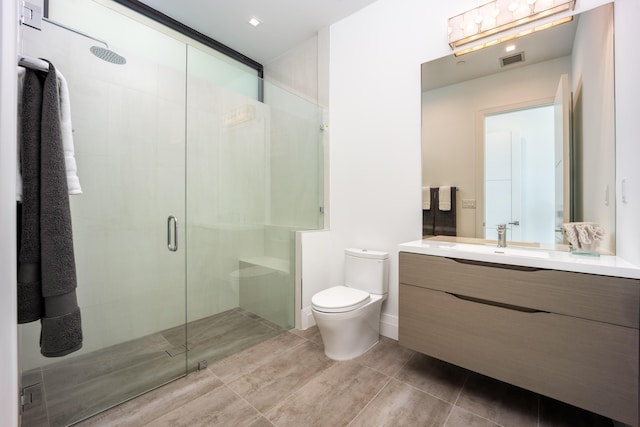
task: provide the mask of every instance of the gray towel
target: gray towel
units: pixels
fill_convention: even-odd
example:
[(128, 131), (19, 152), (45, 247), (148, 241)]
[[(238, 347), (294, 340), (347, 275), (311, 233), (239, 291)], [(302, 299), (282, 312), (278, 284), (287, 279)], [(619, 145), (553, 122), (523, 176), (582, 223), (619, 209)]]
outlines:
[[(60, 104), (55, 67), (51, 64), (45, 79), (42, 94), (42, 109), (39, 145), (40, 174), (39, 191), (35, 193), (30, 193), (31, 186), (23, 186), (23, 214), (22, 248), (28, 247), (28, 240), (39, 240), (40, 250), (41, 295), (44, 299), (44, 312), (42, 313), (41, 352), (44, 356), (51, 357), (63, 356), (81, 348), (82, 342), (81, 319), (76, 296), (76, 275), (70, 210), (66, 177), (66, 172), (60, 125)], [(39, 204), (39, 231), (33, 223), (32, 214), (24, 212), (29, 203)], [(34, 71), (28, 69), (25, 82), (33, 80)], [(30, 103), (27, 91), (23, 89), (24, 103)], [(34, 144), (30, 139), (23, 139), (23, 145)], [(22, 131), (30, 126), (36, 126), (25, 123)], [(23, 156), (23, 171), (27, 160)], [(33, 147), (25, 147), (28, 153)], [(32, 203), (31, 199), (40, 199)], [(26, 226), (32, 228), (25, 231)], [(36, 156), (32, 155), (31, 162)], [(26, 119), (23, 115), (23, 124)]]
[(25, 323), (40, 319), (44, 314), (44, 302), (42, 297), (40, 267), (41, 256), (40, 237), (40, 149), (43, 81), (36, 72), (27, 70), (24, 80), (22, 110), (21, 136), (20, 147), (22, 160), (21, 164), (23, 183), (23, 194), (28, 194), (28, 198), (24, 196), (21, 208), (21, 226), (18, 232), (20, 241), (18, 275), (18, 323)]

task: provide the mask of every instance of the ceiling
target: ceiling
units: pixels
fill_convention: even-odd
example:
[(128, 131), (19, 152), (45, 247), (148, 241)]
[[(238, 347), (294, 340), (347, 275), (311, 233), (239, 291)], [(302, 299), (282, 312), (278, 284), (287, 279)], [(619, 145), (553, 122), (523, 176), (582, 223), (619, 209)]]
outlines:
[[(579, 16), (575, 15), (573, 21), (543, 31), (539, 31), (511, 41), (495, 45), (458, 57), (451, 55), (429, 62), (422, 64), (422, 91), (430, 90), (516, 68), (570, 55), (572, 51)], [(500, 63), (500, 58), (513, 55), (520, 52), (524, 52), (524, 61), (502, 67)], [(515, 49), (510, 53), (506, 53), (504, 48), (508, 45), (514, 45)]]
[[(140, 0), (145, 4), (264, 65), (315, 35), (318, 31), (375, 2), (376, 0), (194, 0), (183, 1), (167, 0)], [(257, 28), (247, 23), (252, 16), (263, 22)]]

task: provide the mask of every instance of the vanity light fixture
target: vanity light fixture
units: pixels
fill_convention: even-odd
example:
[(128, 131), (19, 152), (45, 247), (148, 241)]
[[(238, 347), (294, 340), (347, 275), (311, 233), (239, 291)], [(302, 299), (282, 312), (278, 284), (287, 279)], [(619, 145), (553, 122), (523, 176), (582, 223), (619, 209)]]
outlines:
[(453, 49), (502, 32), (563, 12), (574, 9), (576, 0), (493, 0), (485, 4), (453, 17), (448, 20), (449, 45)]
[(262, 22), (257, 18), (255, 17), (251, 17), (248, 21), (248, 23), (254, 27), (255, 27), (259, 26)]
[(569, 16), (560, 20), (544, 24), (537, 27), (525, 30), (521, 32), (509, 35), (501, 38), (495, 39), (485, 43), (474, 46), (470, 48), (455, 52), (454, 55), (456, 57), (470, 53), (481, 49), (501, 43), (513, 40), (526, 35), (539, 31), (563, 24), (569, 22), (573, 21), (573, 16)]

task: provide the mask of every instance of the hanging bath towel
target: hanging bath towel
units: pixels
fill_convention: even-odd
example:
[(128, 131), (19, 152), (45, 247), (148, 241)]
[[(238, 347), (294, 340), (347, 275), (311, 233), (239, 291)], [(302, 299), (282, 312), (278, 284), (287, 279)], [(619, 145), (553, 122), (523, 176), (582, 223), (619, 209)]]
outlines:
[[(22, 145), (23, 207), (20, 254), (18, 303), (20, 324), (41, 318), (42, 327), (40, 347), (43, 355), (49, 357), (63, 356), (82, 348), (81, 318), (76, 296), (76, 273), (66, 171), (60, 120), (60, 104), (55, 67), (51, 63), (49, 71), (44, 79), (31, 69), (26, 71), (23, 93)], [(20, 308), (20, 304), (27, 304), (25, 309)], [(42, 97), (33, 96), (40, 91)]]

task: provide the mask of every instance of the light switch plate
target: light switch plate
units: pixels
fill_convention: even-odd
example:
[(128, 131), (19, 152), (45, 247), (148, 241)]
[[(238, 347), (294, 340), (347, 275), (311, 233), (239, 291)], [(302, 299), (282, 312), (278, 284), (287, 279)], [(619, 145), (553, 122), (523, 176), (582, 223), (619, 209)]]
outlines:
[(462, 202), (462, 208), (467, 209), (475, 209), (476, 207), (476, 200), (474, 199), (463, 199)]

